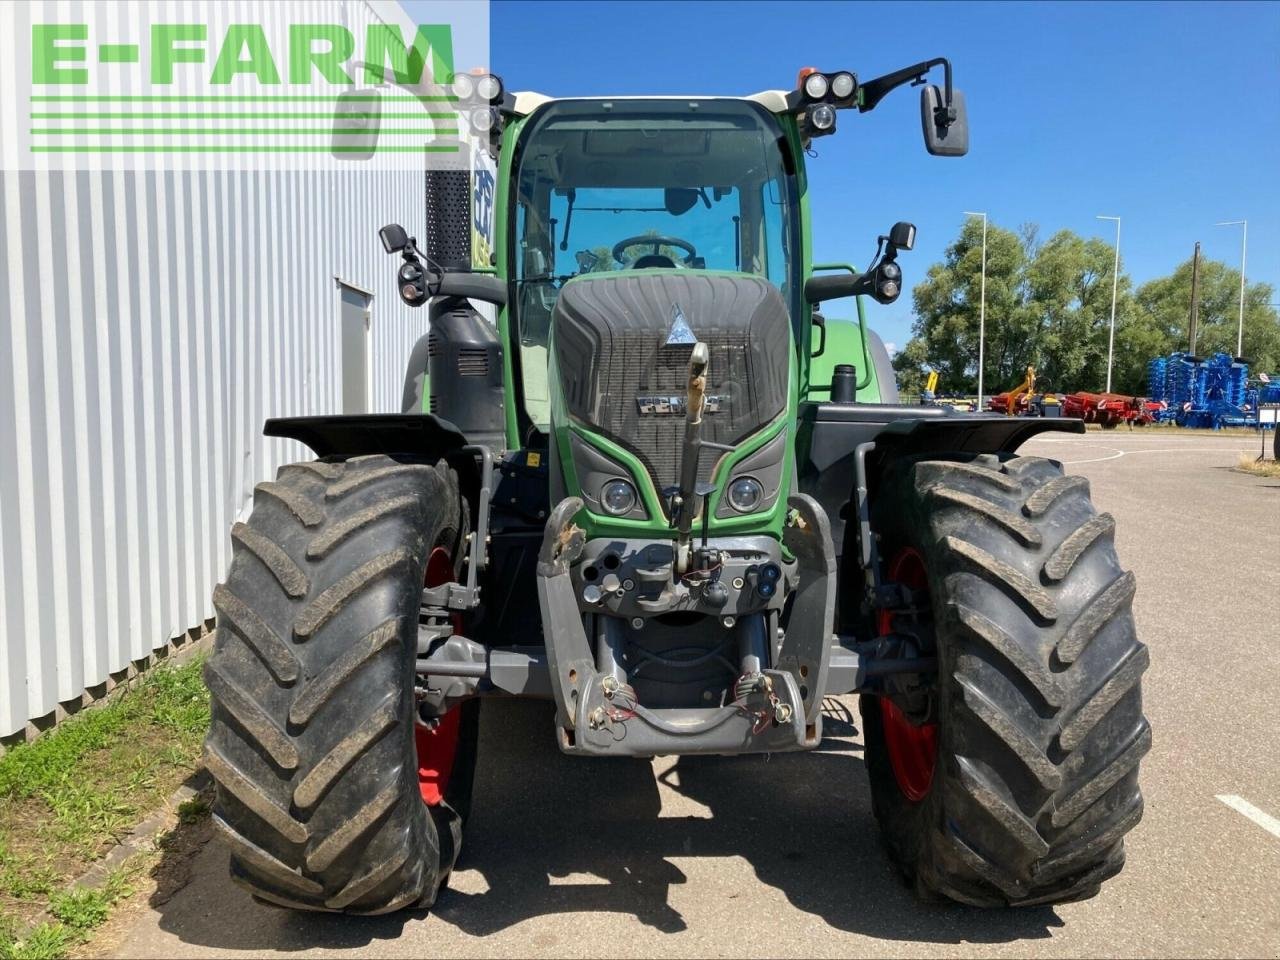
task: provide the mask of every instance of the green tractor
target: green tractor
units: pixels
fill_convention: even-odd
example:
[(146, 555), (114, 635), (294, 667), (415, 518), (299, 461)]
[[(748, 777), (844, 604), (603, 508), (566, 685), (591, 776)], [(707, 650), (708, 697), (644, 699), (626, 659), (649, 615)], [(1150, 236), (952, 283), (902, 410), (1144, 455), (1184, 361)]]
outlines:
[[(1077, 420), (1031, 420), (899, 404), (887, 354), (863, 316), (864, 301), (893, 302), (903, 287), (898, 255), (914, 245), (914, 226), (894, 224), (868, 270), (812, 263), (806, 165), (811, 140), (833, 133), (840, 113), (869, 111), (900, 85), (920, 84), (925, 147), (938, 156), (967, 152), (967, 119), (947, 61), (937, 58), (861, 83), (853, 73), (803, 70), (794, 89), (744, 97), (569, 99), (506, 92), (496, 76), (466, 77), (458, 96), (477, 98), (496, 167), (492, 264), (473, 267), (470, 170), (427, 174), (427, 236), (421, 247), (394, 223), (381, 232), (405, 302), (430, 309), (430, 332), (410, 358), (402, 414), (271, 419), (265, 433), (302, 441), (317, 454), (257, 487), (252, 516), (233, 527), (234, 561), (214, 596), (220, 628), (205, 674), (214, 701), (206, 764), (219, 785), (214, 819), (230, 843), (232, 876), (262, 901), (294, 908), (370, 914), (431, 905), (458, 857), (472, 789), (483, 698), (529, 696), (554, 702), (553, 736), (562, 752), (586, 758), (808, 751), (822, 741), (824, 697), (858, 693), (872, 801), (889, 855), (921, 896), (985, 906), (1055, 903), (1089, 897), (1124, 864), (1123, 837), (1142, 816), (1137, 765), (1151, 743), (1139, 692), (1148, 650), (1134, 637), (1134, 579), (1116, 560), (1113, 518), (1092, 508), (1087, 480), (1015, 450), (1035, 433), (1084, 429)], [(856, 297), (857, 321), (823, 320), (820, 304)]]

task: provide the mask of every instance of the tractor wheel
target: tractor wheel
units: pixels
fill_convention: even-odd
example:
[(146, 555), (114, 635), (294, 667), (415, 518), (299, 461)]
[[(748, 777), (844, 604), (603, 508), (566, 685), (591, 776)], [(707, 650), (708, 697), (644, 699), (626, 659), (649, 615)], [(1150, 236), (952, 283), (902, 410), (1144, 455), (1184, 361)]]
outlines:
[(414, 690), (420, 603), (424, 582), (452, 579), (461, 561), (467, 510), (449, 467), (402, 463), (379, 455), (339, 463), (311, 462), (284, 466), (275, 481), (257, 486), (252, 516), (232, 528), (233, 558), (226, 582), (215, 589), (218, 635), (204, 674), (212, 696), (212, 721), (204, 758), (218, 786), (213, 820), (230, 844), (232, 877), (262, 901), (298, 909), (373, 914), (432, 903), (455, 862), (474, 768), (477, 721), (475, 702), (456, 707), (429, 732), (417, 720)]
[(1142, 710), (1140, 679), (1148, 664), (1148, 650), (1136, 638), (1131, 609), (1135, 581), (1116, 560), (1112, 516), (1094, 512), (1085, 478), (1063, 475), (1060, 465), (1040, 458), (982, 455), (972, 460), (910, 462), (884, 482), (874, 517), (887, 577), (913, 589), (914, 609), (881, 613), (880, 634), (914, 632), (935, 645), (939, 674), (925, 705), (903, 701), (910, 714), (889, 698), (865, 694), (861, 698), (873, 806), (889, 852), (919, 895), (983, 906), (1059, 903), (1091, 897), (1124, 863), (1123, 837), (1142, 817), (1137, 765), (1152, 741)]

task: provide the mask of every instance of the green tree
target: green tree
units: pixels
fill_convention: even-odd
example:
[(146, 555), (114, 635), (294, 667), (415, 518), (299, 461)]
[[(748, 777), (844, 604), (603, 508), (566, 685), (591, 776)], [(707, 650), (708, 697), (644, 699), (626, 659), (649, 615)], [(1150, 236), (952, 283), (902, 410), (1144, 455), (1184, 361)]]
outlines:
[[(1135, 294), (1135, 312), (1126, 325), (1117, 329), (1117, 362), (1125, 353), (1125, 382), (1145, 382), (1145, 362), (1152, 357), (1189, 348), (1189, 332), (1192, 263), (1190, 259), (1179, 265), (1171, 275), (1144, 283)], [(1240, 272), (1220, 261), (1201, 260), (1198, 288), (1199, 314), (1196, 353), (1205, 357), (1217, 352), (1236, 354), (1239, 319)], [(1266, 283), (1246, 284), (1243, 344), (1243, 356), (1251, 361), (1253, 371), (1280, 371), (1280, 315), (1273, 304), (1276, 299), (1274, 288)], [(1141, 370), (1129, 370), (1131, 364)]]
[[(919, 379), (926, 364), (939, 371), (939, 392), (972, 391), (976, 388), (982, 260), (982, 231), (980, 223), (967, 222), (956, 241), (948, 247), (943, 262), (930, 267), (926, 279), (912, 290), (915, 314), (912, 340), (895, 356), (894, 365), (899, 374)], [(989, 224), (987, 240), (986, 301), (987, 382), (996, 383), (1003, 374), (1025, 366), (1031, 345), (1027, 341), (1028, 323), (1023, 286), (1028, 246), (1035, 241), (1030, 230), (1020, 234)]]
[[(1041, 383), (1056, 390), (1102, 390), (1105, 385), (1114, 260), (1113, 248), (1107, 243), (1062, 230), (1041, 244), (1036, 226), (1025, 225), (1016, 232), (988, 224), (984, 385), (988, 394), (1004, 391), (1021, 382), (1027, 366), (1035, 366)], [(969, 221), (947, 251), (943, 262), (930, 268), (927, 278), (913, 290), (916, 317), (912, 339), (894, 361), (901, 376), (915, 380), (927, 364), (940, 370), (940, 390), (976, 392), (981, 279), (981, 224)], [(1134, 311), (1131, 280), (1121, 271), (1117, 284), (1117, 351), (1121, 326)]]
[[(1086, 239), (1064, 229), (1036, 250), (1027, 268), (1027, 310), (1034, 316), (1034, 352), (1030, 364), (1036, 367), (1040, 384), (1059, 390), (1100, 390), (1105, 387), (1114, 261), (1114, 248), (1097, 238)], [(1122, 271), (1116, 286), (1117, 329), (1132, 310), (1131, 281)]]
[(893, 358), (892, 363), (897, 375), (896, 379), (901, 393), (911, 395), (918, 395), (922, 393), (927, 379), (927, 368), (931, 368), (925, 341), (918, 337), (913, 337)]

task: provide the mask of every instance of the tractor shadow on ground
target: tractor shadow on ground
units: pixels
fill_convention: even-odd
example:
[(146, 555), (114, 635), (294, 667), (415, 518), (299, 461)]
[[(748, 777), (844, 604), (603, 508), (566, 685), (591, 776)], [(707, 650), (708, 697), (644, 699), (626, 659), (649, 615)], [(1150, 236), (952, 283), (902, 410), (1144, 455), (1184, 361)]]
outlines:
[(481, 873), (489, 889), (483, 893), (443, 892), (433, 916), (475, 936), (491, 934), (534, 917), (561, 912), (606, 911), (633, 915), (641, 922), (664, 933), (686, 930), (689, 923), (671, 903), (670, 889), (688, 879), (672, 859), (745, 857), (759, 882), (782, 893), (795, 908), (817, 916), (838, 929), (876, 938), (947, 943), (989, 943), (1045, 937), (1062, 922), (1051, 908), (993, 911), (919, 903), (905, 886), (880, 848), (855, 725), (860, 722), (846, 701), (827, 700), (824, 743), (813, 753), (740, 758), (688, 757), (658, 763), (658, 781), (712, 814), (660, 816), (662, 799), (653, 764), (644, 760), (587, 760), (563, 757), (552, 743), (553, 712), (548, 704), (525, 701), (492, 702), (485, 706), (475, 804), (459, 869)]
[[(483, 938), (539, 916), (599, 912), (630, 915), (654, 931), (676, 933), (692, 927), (672, 901), (672, 888), (690, 882), (677, 863), (693, 858), (745, 858), (757, 882), (784, 895), (794, 908), (818, 917), (836, 929), (875, 938), (932, 943), (995, 943), (1047, 937), (1063, 923), (1051, 908), (995, 911), (919, 903), (904, 885), (879, 846), (857, 734), (859, 721), (851, 700), (828, 700), (825, 706), (825, 738), (818, 750), (807, 754), (730, 758), (688, 757), (654, 763), (634, 759), (588, 760), (562, 756), (553, 744), (553, 707), (546, 702), (511, 700), (485, 703), (474, 804), (453, 889), (444, 890), (433, 910), (370, 918), (295, 912), (259, 905), (229, 880), (226, 848), (216, 839), (195, 853), (186, 869), (190, 881), (170, 898), (154, 903), (161, 929), (183, 941), (225, 950), (367, 949), (372, 942), (395, 940), (416, 924), (453, 926), (461, 934)], [(755, 893), (717, 885), (707, 896), (724, 898), (722, 912), (734, 912), (733, 901)]]

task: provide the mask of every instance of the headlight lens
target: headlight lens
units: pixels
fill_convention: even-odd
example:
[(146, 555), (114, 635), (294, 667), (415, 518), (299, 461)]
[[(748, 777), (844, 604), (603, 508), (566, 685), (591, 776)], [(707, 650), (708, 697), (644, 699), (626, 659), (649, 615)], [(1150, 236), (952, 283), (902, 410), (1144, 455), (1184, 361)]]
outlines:
[(831, 105), (823, 103), (810, 108), (807, 114), (808, 122), (815, 131), (824, 132), (831, 130), (834, 126), (836, 121), (836, 111)]
[(502, 100), (503, 88), (501, 80), (493, 75), (484, 75), (477, 79), (475, 86), (475, 91), (479, 98), (491, 102)]
[(636, 506), (637, 496), (635, 488), (625, 480), (616, 479), (606, 482), (601, 492), (601, 502), (605, 510), (612, 515), (621, 516), (629, 513)]
[(497, 111), (490, 107), (477, 109), (472, 112), (470, 121), (473, 130), (483, 133), (490, 133), (496, 129), (499, 119)]
[(854, 77), (849, 72), (839, 72), (831, 79), (831, 92), (836, 98), (841, 100), (846, 99), (853, 93), (855, 85)]
[(453, 95), (461, 100), (467, 100), (471, 98), (475, 89), (475, 78), (468, 74), (464, 73), (458, 73), (453, 76), (451, 84)]
[(760, 504), (763, 498), (763, 488), (759, 481), (751, 477), (741, 477), (731, 483), (728, 490), (728, 496), (730, 504), (735, 510), (745, 513), (756, 509)]
[(824, 97), (828, 90), (828, 82), (827, 77), (823, 74), (814, 72), (808, 75), (804, 81), (804, 90), (806, 95), (813, 100), (818, 100)]

